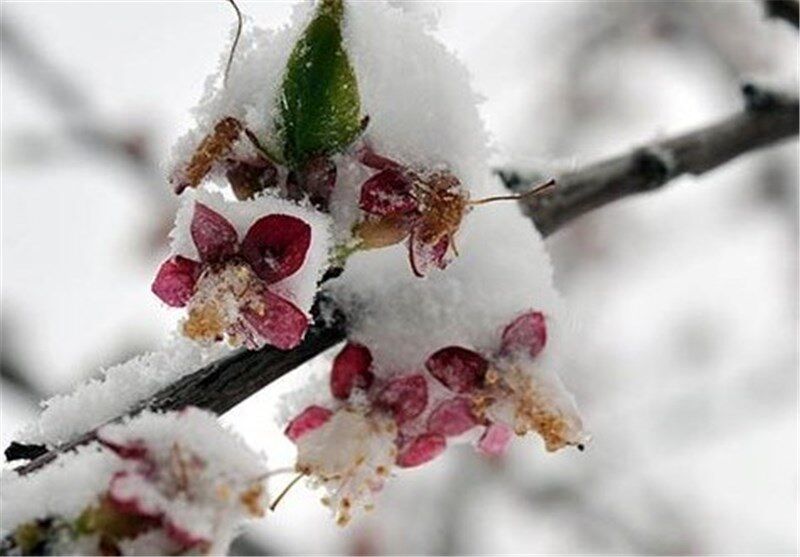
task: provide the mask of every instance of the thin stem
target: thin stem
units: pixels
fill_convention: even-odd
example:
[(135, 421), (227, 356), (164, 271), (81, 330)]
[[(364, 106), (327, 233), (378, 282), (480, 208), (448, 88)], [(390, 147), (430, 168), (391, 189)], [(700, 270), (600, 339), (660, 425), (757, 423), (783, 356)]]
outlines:
[(520, 194), (516, 194), (501, 196), (495, 196), (476, 200), (467, 202), (470, 205), (480, 205), (498, 201), (515, 200), (519, 200), (535, 196), (546, 193), (556, 186), (556, 181), (552, 178), (546, 182), (536, 186), (529, 191)]
[(227, 0), (235, 10), (237, 18), (237, 28), (236, 32), (226, 65), (223, 81), (223, 85), (227, 86), (228, 77), (238, 43), (239, 42), (243, 27), (243, 16), (235, 0)]
[(298, 483), (305, 475), (304, 473), (300, 473), (287, 485), (270, 506), (270, 511), (274, 512), (275, 509), (280, 502), (286, 495), (290, 491), (292, 487)]

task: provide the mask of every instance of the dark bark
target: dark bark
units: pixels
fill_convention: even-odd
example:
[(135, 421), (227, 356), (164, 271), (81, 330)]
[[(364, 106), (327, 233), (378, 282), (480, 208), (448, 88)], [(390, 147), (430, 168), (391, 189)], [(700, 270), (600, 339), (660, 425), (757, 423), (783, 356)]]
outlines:
[[(684, 175), (701, 175), (740, 156), (798, 134), (798, 99), (769, 91), (748, 84), (742, 87), (746, 106), (741, 112), (708, 126), (675, 137), (657, 141), (634, 149), (628, 153), (589, 165), (581, 169), (556, 176), (557, 186), (547, 193), (522, 201), (525, 212), (532, 218), (544, 236), (551, 234), (576, 218), (592, 210), (630, 195), (657, 190), (674, 179)], [(515, 189), (539, 178), (508, 170), (503, 170), (498, 172), (508, 188)]]

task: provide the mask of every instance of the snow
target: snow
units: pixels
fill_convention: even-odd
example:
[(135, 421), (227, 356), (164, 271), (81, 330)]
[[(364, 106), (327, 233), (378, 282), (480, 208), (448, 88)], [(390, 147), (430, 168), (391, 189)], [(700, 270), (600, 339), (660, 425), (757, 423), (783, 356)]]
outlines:
[(120, 463), (120, 459), (110, 451), (103, 449), (97, 444), (81, 447), (76, 451), (60, 455), (56, 460), (36, 473), (20, 476), (12, 471), (4, 471), (1, 477), (0, 488), (0, 532), (3, 536), (21, 524), (39, 518), (50, 516), (78, 516), (87, 505), (101, 495), (106, 489), (110, 480)]
[(571, 328), (569, 317), (562, 312), (563, 304), (552, 283), (552, 266), (540, 236), (514, 203), (497, 203), (478, 208), (468, 215), (456, 240), (460, 254), (444, 272), (433, 272), (424, 279), (417, 278), (410, 272), (404, 247), (398, 246), (351, 255), (343, 275), (330, 283), (329, 292), (348, 316), (349, 338), (369, 347), (379, 365), (377, 372), (393, 373), (399, 370), (419, 369), (430, 354), (443, 347), (457, 345), (490, 352), (499, 347), (502, 329), (524, 310), (535, 309), (544, 312), (548, 319), (548, 348), (542, 355), (542, 365), (557, 367), (560, 348)]
[(16, 439), (22, 442), (55, 445), (66, 442), (78, 435), (124, 413), (138, 403), (184, 376), (202, 367), (230, 351), (222, 345), (203, 347), (174, 334), (165, 343), (162, 349), (136, 356), (128, 361), (101, 370), (101, 377), (89, 380), (75, 388), (73, 392), (52, 397), (42, 403), (44, 408), (36, 421), (28, 424), (20, 432)]

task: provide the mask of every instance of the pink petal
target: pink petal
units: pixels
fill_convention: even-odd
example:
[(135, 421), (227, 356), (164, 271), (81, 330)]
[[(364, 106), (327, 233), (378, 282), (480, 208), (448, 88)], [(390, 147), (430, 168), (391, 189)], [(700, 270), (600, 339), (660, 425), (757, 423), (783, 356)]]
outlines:
[(331, 418), (333, 411), (323, 407), (312, 405), (305, 409), (300, 414), (290, 421), (284, 432), (287, 437), (295, 442), (304, 435), (325, 424)]
[(547, 338), (547, 333), (544, 313), (534, 311), (530, 311), (517, 318), (509, 325), (505, 329), (502, 336), (502, 342), (501, 353), (508, 354), (521, 351), (527, 351), (531, 357), (536, 357), (542, 350), (545, 346)]
[(492, 423), (486, 430), (478, 442), (477, 448), (482, 453), (488, 456), (499, 456), (505, 453), (513, 436), (513, 431), (508, 425), (500, 423)]
[(433, 268), (443, 269), (447, 266), (448, 262), (446, 258), (449, 246), (449, 238), (446, 234), (433, 244), (428, 244), (419, 240), (419, 235), (415, 228), (411, 233), (409, 239), (409, 258), (413, 273), (418, 277), (422, 278)]
[(415, 211), (418, 206), (418, 202), (412, 193), (412, 183), (403, 172), (392, 168), (388, 168), (370, 177), (362, 186), (359, 201), (360, 208), (368, 213), (376, 215), (393, 215), (404, 214)]
[(431, 413), (428, 417), (427, 424), (428, 430), (433, 433), (438, 433), (445, 436), (457, 436), (473, 428), (478, 422), (473, 414), (470, 401), (462, 397), (458, 397), (441, 402)]
[(389, 168), (400, 169), (402, 166), (398, 163), (390, 159), (375, 153), (370, 147), (365, 145), (360, 148), (357, 155), (360, 162), (367, 167), (377, 170), (384, 170)]
[(142, 440), (135, 440), (123, 445), (103, 438), (101, 433), (98, 433), (98, 441), (116, 453), (121, 459), (140, 460), (148, 458), (148, 451), (147, 447)]
[(220, 214), (200, 203), (195, 203), (193, 218), (190, 227), (191, 235), (200, 256), (202, 262), (218, 262), (235, 254), (238, 246), (238, 235), (232, 224)]
[(160, 510), (156, 507), (147, 504), (131, 490), (127, 484), (132, 480), (136, 480), (139, 476), (134, 473), (126, 471), (120, 471), (115, 473), (110, 482), (108, 492), (108, 499), (117, 511), (125, 514), (149, 518), (158, 518), (161, 514)]
[(311, 241), (311, 227), (299, 218), (283, 214), (274, 214), (260, 218), (249, 229), (241, 245), (241, 253), (251, 266), (256, 274), (269, 284), (277, 282), (295, 273), (303, 266)]
[(408, 468), (420, 465), (430, 461), (436, 457), (444, 451), (446, 447), (446, 441), (443, 436), (435, 433), (427, 433), (416, 437), (402, 447), (397, 457), (396, 462), (398, 466)]
[(397, 423), (401, 424), (414, 418), (421, 414), (427, 405), (428, 399), (427, 384), (425, 378), (419, 374), (401, 377), (391, 380), (378, 395), (377, 403), (387, 408), (392, 412)]
[(200, 274), (202, 267), (200, 263), (184, 257), (176, 255), (162, 264), (151, 286), (152, 292), (168, 305), (174, 307), (182, 307), (186, 305), (193, 295), (196, 282)]
[(178, 525), (170, 519), (166, 520), (165, 529), (167, 536), (175, 542), (181, 547), (185, 549), (201, 544), (209, 543), (211, 541), (204, 537), (196, 534), (185, 528)]
[(240, 308), (241, 313), (246, 321), (266, 343), (282, 350), (286, 350), (296, 347), (302, 340), (308, 327), (308, 318), (302, 311), (289, 301), (266, 290), (262, 298), (264, 307), (257, 309), (249, 307)]
[(372, 363), (372, 357), (369, 349), (359, 344), (347, 343), (334, 360), (330, 380), (331, 391), (334, 397), (345, 400), (349, 397), (354, 386), (358, 386), (367, 389), (372, 383), (374, 376), (369, 369)]
[(476, 352), (457, 346), (450, 346), (436, 352), (428, 358), (425, 365), (429, 372), (447, 388), (457, 393), (467, 393), (480, 386), (488, 368), (488, 363), (486, 359)]

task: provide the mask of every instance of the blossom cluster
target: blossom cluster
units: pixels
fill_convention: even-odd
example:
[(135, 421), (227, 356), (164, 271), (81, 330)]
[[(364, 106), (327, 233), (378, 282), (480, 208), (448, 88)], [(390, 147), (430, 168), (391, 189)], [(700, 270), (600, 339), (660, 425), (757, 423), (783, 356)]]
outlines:
[(547, 337), (546, 318), (541, 312), (531, 310), (519, 315), (502, 332), (500, 345), (488, 355), (462, 346), (446, 346), (429, 355), (420, 370), (385, 370), (375, 361), (368, 347), (348, 342), (333, 361), (329, 383), (331, 399), (307, 407), (289, 422), (285, 433), (298, 447), (297, 469), (327, 489), (330, 494), (324, 501), (334, 509), (339, 523), (347, 523), (355, 506), (371, 506), (373, 494), (380, 490), (393, 467), (412, 468), (429, 462), (442, 453), (450, 440), (473, 440), (478, 451), (490, 456), (498, 456), (504, 453), (513, 436), (535, 431), (543, 440), (548, 451), (554, 451), (568, 445), (583, 447), (586, 436), (574, 403), (557, 378), (538, 366), (537, 357), (545, 349)]
[[(218, 424), (215, 416), (192, 407), (182, 411), (165, 414), (146, 413), (123, 423), (104, 426), (98, 430), (96, 442), (73, 455), (65, 455), (45, 469), (29, 476), (15, 476), (12, 472), (3, 476), (3, 554), (192, 554), (224, 551), (240, 524), (247, 518), (262, 516), (266, 498), (263, 466), (258, 456)], [(41, 497), (46, 499), (47, 514), (40, 514)]]

